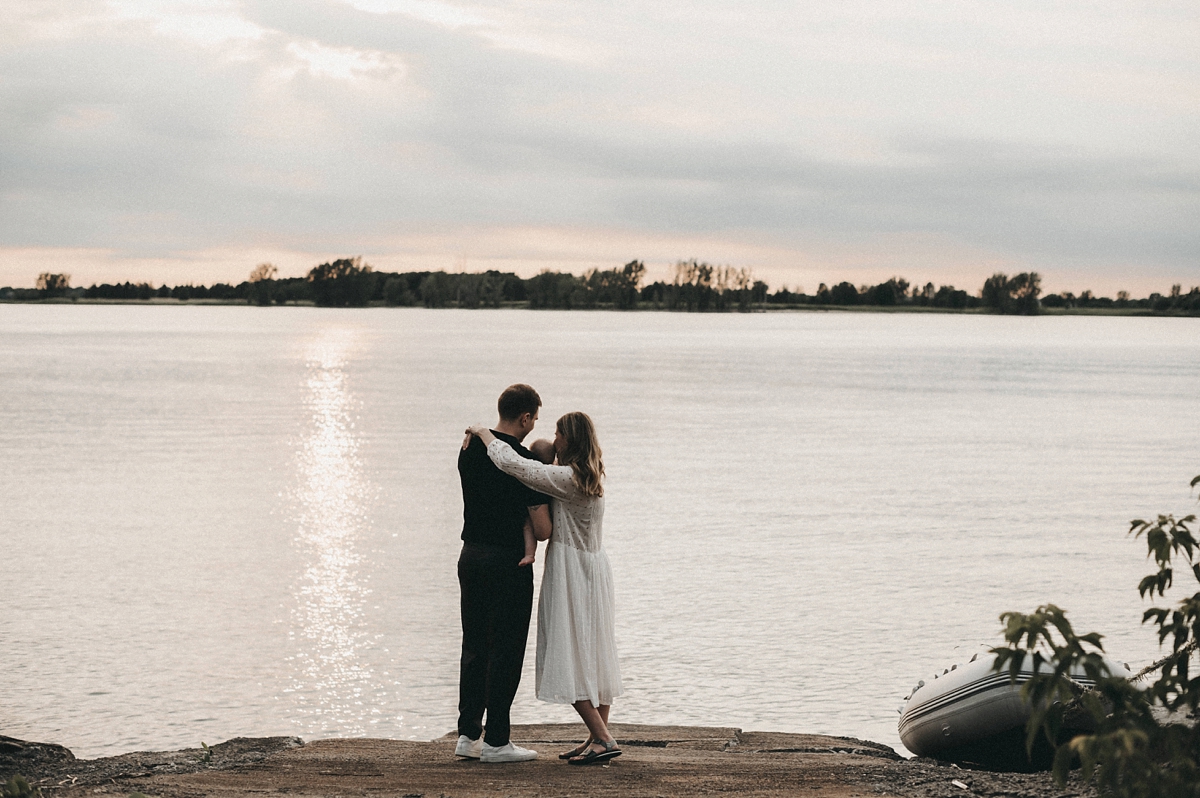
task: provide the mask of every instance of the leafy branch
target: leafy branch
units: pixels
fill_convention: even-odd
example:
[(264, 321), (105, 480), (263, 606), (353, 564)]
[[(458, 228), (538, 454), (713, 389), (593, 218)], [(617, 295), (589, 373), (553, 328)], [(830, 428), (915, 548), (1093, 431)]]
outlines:
[[(1194, 715), (1200, 705), (1200, 677), (1192, 678), (1189, 669), (1191, 655), (1200, 645), (1200, 591), (1180, 600), (1173, 608), (1152, 607), (1144, 612), (1142, 622), (1156, 624), (1160, 645), (1170, 641), (1171, 652), (1130, 680), (1115, 675), (1104, 665), (1101, 634), (1076, 634), (1062, 609), (1047, 603), (1029, 615), (1010, 611), (1001, 615), (1006, 645), (994, 649), (997, 671), (1007, 668), (1011, 679), (1026, 678), (1021, 694), (1032, 710), (1026, 726), (1027, 753), (1041, 734), (1055, 749), (1053, 773), (1062, 786), (1072, 765), (1078, 761), (1085, 779), (1094, 779), (1102, 793), (1120, 798), (1200, 798), (1200, 730), (1183, 713), (1184, 708)], [(1138, 583), (1140, 597), (1163, 597), (1173, 587), (1176, 567), (1200, 581), (1200, 546), (1194, 534), (1195, 516), (1158, 515), (1154, 521), (1134, 519), (1128, 534), (1145, 540), (1149, 558), (1153, 558), (1157, 569)], [(1146, 688), (1139, 687), (1138, 680), (1158, 674)], [(1189, 485), (1194, 488), (1200, 481), (1199, 475)], [(1087, 688), (1079, 679), (1095, 683)]]

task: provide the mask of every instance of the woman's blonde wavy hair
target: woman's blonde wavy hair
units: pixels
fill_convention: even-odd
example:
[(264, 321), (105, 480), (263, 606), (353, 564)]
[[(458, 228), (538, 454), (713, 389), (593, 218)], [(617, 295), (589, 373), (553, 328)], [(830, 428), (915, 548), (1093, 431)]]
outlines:
[(556, 428), (565, 441), (564, 451), (558, 456), (558, 464), (571, 466), (573, 473), (573, 483), (588, 496), (599, 497), (603, 495), (602, 481), (605, 474), (602, 458), (602, 453), (591, 418), (585, 413), (576, 411), (565, 414), (556, 421)]

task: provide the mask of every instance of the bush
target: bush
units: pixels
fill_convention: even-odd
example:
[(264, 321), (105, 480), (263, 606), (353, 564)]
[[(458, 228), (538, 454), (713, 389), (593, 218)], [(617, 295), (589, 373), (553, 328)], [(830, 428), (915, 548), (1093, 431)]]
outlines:
[(40, 795), (40, 791), (31, 787), (27, 781), (20, 775), (15, 775), (9, 779), (0, 792), (4, 798), (36, 798)]
[[(1096, 633), (1076, 634), (1063, 611), (1054, 605), (1044, 605), (1029, 615), (1008, 611), (1001, 616), (1007, 645), (993, 650), (997, 655), (997, 670), (1007, 667), (1014, 678), (1024, 659), (1031, 658), (1035, 674), (1022, 688), (1022, 694), (1033, 709), (1025, 730), (1028, 751), (1040, 735), (1056, 749), (1053, 769), (1056, 780), (1062, 785), (1073, 762), (1079, 761), (1085, 778), (1094, 779), (1101, 793), (1122, 798), (1167, 798), (1200, 796), (1200, 728), (1183, 715), (1200, 711), (1200, 679), (1189, 674), (1190, 657), (1200, 644), (1200, 591), (1181, 599), (1173, 608), (1152, 607), (1144, 612), (1142, 622), (1156, 624), (1160, 643), (1170, 641), (1171, 653), (1142, 673), (1157, 676), (1147, 689), (1141, 690), (1131, 681), (1108, 673), (1100, 658), (1102, 636)], [(1193, 534), (1194, 516), (1159, 515), (1154, 521), (1132, 520), (1128, 534), (1144, 539), (1158, 570), (1142, 579), (1137, 587), (1141, 597), (1163, 597), (1172, 586), (1176, 565), (1183, 565), (1200, 583), (1200, 545)], [(1061, 738), (1072, 713), (1089, 721), (1094, 730), (1067, 740)], [(1087, 691), (1067, 675), (1074, 667), (1081, 667), (1097, 685)], [(1193, 487), (1200, 483), (1200, 475), (1191, 481)]]

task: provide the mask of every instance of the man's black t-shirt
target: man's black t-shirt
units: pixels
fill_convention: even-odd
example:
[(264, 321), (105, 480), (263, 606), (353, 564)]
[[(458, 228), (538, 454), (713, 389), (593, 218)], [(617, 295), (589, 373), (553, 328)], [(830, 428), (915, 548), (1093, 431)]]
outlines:
[[(488, 456), (486, 448), (478, 437), (472, 436), (467, 450), (460, 450), (458, 462), (464, 507), (464, 523), (461, 539), (468, 543), (519, 550), (524, 548), (523, 529), (528, 507), (550, 503), (549, 497), (535, 491), (498, 469)], [(496, 437), (511, 445), (518, 454), (530, 459), (536, 459), (515, 437), (492, 430)]]

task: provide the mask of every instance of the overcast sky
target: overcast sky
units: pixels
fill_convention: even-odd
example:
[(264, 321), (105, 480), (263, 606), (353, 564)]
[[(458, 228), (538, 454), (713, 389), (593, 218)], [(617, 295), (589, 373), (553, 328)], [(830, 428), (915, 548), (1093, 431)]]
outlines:
[(775, 287), (904, 277), (976, 289), (992, 271), (1040, 271), (1049, 290), (1148, 291), (1200, 284), (1200, 10), (1198, 2), (940, 2), (840, 0), (450, 2), (422, 0), (5, 0), (0, 28), (0, 285), (31, 286), (39, 271), (70, 271), (74, 285), (129, 279), (159, 283), (240, 281), (262, 260), (293, 276), (328, 258), (359, 254), (380, 269), (512, 270), (528, 277), (546, 268), (574, 271), (643, 259), (654, 279), (685, 257), (752, 269)]

